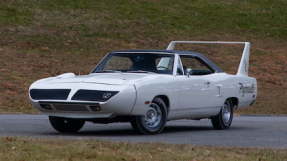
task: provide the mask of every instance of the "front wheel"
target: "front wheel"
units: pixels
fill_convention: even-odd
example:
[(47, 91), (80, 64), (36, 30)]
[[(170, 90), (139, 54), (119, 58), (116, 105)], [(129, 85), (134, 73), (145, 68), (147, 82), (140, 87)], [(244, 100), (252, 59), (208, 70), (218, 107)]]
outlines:
[(86, 121), (76, 119), (66, 118), (51, 116), (49, 116), (49, 121), (53, 128), (59, 132), (64, 133), (74, 133), (79, 131), (83, 126), (85, 122)]
[(214, 129), (222, 130), (223, 129), (228, 129), (231, 125), (233, 118), (233, 105), (232, 101), (228, 100), (226, 100), (226, 103), (225, 101), (224, 105), (218, 115), (215, 116), (211, 118), (212, 126), (213, 124)]
[(155, 134), (159, 133), (163, 130), (166, 123), (167, 117), (167, 109), (165, 104), (163, 100), (159, 98), (155, 98), (152, 102), (150, 106), (150, 109), (146, 112), (145, 116), (136, 116), (131, 122), (132, 127), (137, 131), (142, 134)]

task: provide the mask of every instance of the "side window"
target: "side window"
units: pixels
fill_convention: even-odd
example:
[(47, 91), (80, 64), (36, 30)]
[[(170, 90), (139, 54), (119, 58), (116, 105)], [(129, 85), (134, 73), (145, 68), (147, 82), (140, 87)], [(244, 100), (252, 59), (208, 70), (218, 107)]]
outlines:
[(215, 72), (206, 64), (201, 60), (198, 58), (190, 56), (180, 56), (182, 63), (184, 71), (184, 74), (187, 75), (188, 71), (190, 75), (205, 75), (210, 74)]
[(117, 56), (113, 56), (107, 63), (104, 69), (102, 70), (129, 70), (131, 68), (132, 64), (132, 62), (130, 58), (126, 57)]

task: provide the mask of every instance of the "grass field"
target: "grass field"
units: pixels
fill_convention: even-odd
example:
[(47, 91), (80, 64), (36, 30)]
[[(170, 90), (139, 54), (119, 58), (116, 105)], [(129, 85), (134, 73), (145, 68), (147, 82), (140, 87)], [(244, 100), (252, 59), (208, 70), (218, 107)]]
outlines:
[(0, 138), (0, 160), (19, 161), (43, 160), (76, 161), (83, 160), (88, 161), (93, 160), (104, 161), (215, 161), (213, 160), (228, 161), (232, 160), (236, 161), (282, 161), (286, 160), (287, 154), (287, 150), (273, 149), (238, 148), (221, 148), (186, 145), (181, 145), (141, 143), (137, 144), (127, 143), (114, 143), (90, 140), (83, 140), (79, 141), (71, 140), (61, 140), (35, 139), (7, 137), (8, 138)]
[[(216, 1), (208, 0), (96, 0), (0, 0), (0, 112), (4, 113), (17, 112), (35, 112), (27, 100), (27, 89), (32, 82), (40, 78), (52, 76), (66, 72), (72, 72), (84, 74), (88, 73), (105, 53), (113, 50), (124, 49), (164, 49), (170, 40), (209, 40), (252, 41), (251, 65), (250, 74), (258, 78), (259, 94), (257, 104), (252, 108), (240, 111), (240, 113), (287, 114), (287, 53), (287, 9), (286, 11), (287, 1), (281, 0), (220, 0)], [(214, 60), (226, 71), (231, 72), (235, 70), (241, 55), (239, 47), (231, 48), (223, 46), (181, 46), (182, 49), (201, 51)]]

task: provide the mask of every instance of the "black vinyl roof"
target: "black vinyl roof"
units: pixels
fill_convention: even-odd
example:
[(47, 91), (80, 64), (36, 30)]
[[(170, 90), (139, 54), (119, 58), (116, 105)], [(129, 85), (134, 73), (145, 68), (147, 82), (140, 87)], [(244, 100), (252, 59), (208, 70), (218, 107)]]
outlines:
[(172, 50), (157, 50), (152, 49), (148, 50), (124, 50), (114, 51), (111, 53), (123, 53), (127, 52), (132, 53), (162, 53), (171, 54), (188, 55), (193, 56), (199, 58), (207, 64), (212, 68), (218, 73), (223, 72), (223, 70), (214, 63), (212, 61), (202, 54), (197, 52), (191, 51)]

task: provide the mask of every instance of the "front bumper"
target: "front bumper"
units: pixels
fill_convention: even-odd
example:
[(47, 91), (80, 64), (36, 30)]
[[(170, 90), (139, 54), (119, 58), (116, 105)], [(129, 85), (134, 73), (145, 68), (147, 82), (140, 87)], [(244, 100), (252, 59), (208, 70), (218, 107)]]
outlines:
[(47, 101), (41, 101), (37, 102), (32, 102), (33, 106), (38, 109), (41, 113), (51, 116), (65, 117), (70, 118), (111, 118), (115, 116), (116, 115), (118, 115), (125, 114), (121, 112), (123, 111), (113, 110), (107, 110), (107, 108), (105, 104), (90, 102), (67, 102)]
[[(120, 91), (108, 100), (104, 102), (94, 101), (86, 101), (74, 100), (72, 99), (76, 92), (82, 89), (87, 89), (85, 85), (81, 84), (76, 86), (79, 88), (67, 88), (72, 90), (71, 91), (68, 96), (66, 100), (48, 99), (35, 100), (30, 95), (30, 98), (32, 105), (44, 114), (51, 116), (65, 117), (72, 118), (110, 118), (115, 116), (124, 115), (130, 115), (132, 111), (135, 104), (136, 98), (136, 91), (134, 86), (113, 86), (112, 89), (110, 84), (106, 89), (114, 91)], [(94, 90), (104, 90), (104, 85), (89, 84), (89, 89)], [(43, 87), (40, 88), (34, 87), (29, 89), (29, 93), (33, 89), (43, 89)], [(62, 89), (64, 87), (58, 88), (49, 87), (45, 89)]]

